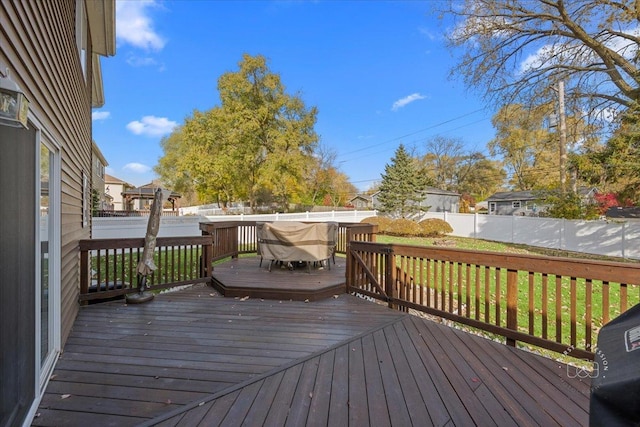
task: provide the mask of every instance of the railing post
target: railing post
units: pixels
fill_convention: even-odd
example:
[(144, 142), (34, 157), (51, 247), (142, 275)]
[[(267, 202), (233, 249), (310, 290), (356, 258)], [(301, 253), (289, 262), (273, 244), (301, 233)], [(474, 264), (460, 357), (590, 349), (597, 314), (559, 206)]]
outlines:
[[(518, 331), (518, 325), (517, 311), (518, 301), (518, 271), (510, 269), (507, 272), (507, 289), (506, 293), (507, 297), (507, 328), (513, 330)], [(508, 337), (505, 342), (509, 346), (515, 347), (517, 341)]]
[(204, 275), (203, 277), (212, 277), (212, 270), (213, 248), (213, 237), (211, 242), (205, 245), (204, 245), (203, 249), (204, 267), (203, 271)]
[[(89, 268), (89, 251), (81, 249), (80, 254), (80, 295), (84, 295), (88, 294), (89, 282), (90, 273)], [(80, 305), (87, 305), (87, 301), (82, 301)]]
[(396, 285), (396, 272), (395, 257), (395, 253), (392, 247), (388, 246), (384, 251), (386, 259), (385, 262), (385, 292), (390, 299), (388, 303), (389, 308), (396, 309), (397, 305), (393, 303), (393, 299), (397, 298)]
[(346, 278), (345, 282), (346, 286), (345, 293), (349, 293), (350, 287), (355, 284), (355, 271), (351, 249), (352, 232), (350, 227), (346, 227), (346, 240), (345, 244), (346, 262)]

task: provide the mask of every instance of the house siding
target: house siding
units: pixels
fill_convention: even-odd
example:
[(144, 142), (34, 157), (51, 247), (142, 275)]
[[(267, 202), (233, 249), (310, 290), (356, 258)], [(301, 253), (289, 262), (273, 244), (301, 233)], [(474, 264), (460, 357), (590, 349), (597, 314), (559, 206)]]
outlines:
[(459, 206), (458, 205), (460, 197), (456, 195), (428, 194), (423, 203), (423, 205), (429, 207), (428, 212), (443, 212), (458, 213)]
[[(11, 79), (16, 82), (25, 93), (30, 103), (29, 114), (38, 123), (29, 125), (41, 131), (59, 148), (60, 172), (60, 224), (50, 224), (60, 229), (60, 332), (62, 345), (66, 340), (78, 311), (79, 265), (79, 240), (90, 238), (90, 223), (83, 227), (82, 202), (82, 175), (91, 176), (91, 97), (92, 72), (91, 61), (86, 60), (86, 79), (81, 65), (75, 38), (76, 0), (36, 1), (2, 0), (0, 4), (0, 63), (9, 70)], [(31, 218), (25, 215), (3, 215), (6, 226), (18, 229), (23, 223), (35, 228), (35, 184), (22, 180), (11, 194), (22, 194), (31, 201), (34, 213)], [(12, 361), (2, 358), (3, 370), (13, 368), (12, 377), (21, 378), (25, 387), (33, 387), (35, 382), (28, 370), (35, 365), (35, 351), (26, 351), (19, 365), (8, 366)], [(3, 281), (2, 285), (5, 292), (33, 289), (35, 279), (32, 268), (31, 278), (19, 276), (11, 282)], [(33, 258), (35, 251), (33, 236), (23, 232), (15, 245), (29, 247)], [(17, 316), (33, 330), (35, 311), (25, 307)], [(12, 423), (20, 425), (30, 402), (22, 401), (20, 410)], [(8, 341), (18, 336), (25, 341), (24, 330), (9, 331)], [(11, 151), (4, 151), (5, 161), (19, 161), (16, 153), (14, 158)], [(87, 58), (91, 58), (90, 36), (87, 32)], [(33, 154), (31, 172), (35, 174), (35, 151)], [(5, 252), (6, 260), (12, 259)], [(26, 398), (33, 398), (33, 391)]]
[[(78, 311), (77, 292), (79, 284), (79, 265), (78, 240), (90, 237), (90, 226), (82, 227), (82, 170), (91, 177), (91, 61), (87, 61), (86, 78), (83, 74), (75, 38), (75, 0), (58, 0), (54, 2), (25, 1), (0, 1), (1, 32), (0, 56), (11, 72), (11, 77), (25, 92), (30, 102), (30, 110), (60, 148), (61, 173), (61, 339), (65, 341)], [(86, 45), (90, 47), (89, 34), (85, 34), (88, 39)], [(86, 57), (91, 57), (90, 48)]]

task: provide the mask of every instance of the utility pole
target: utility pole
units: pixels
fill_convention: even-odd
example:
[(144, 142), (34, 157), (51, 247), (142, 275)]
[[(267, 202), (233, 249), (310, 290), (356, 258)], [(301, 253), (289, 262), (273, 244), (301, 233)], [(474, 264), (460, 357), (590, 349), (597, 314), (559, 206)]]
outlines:
[(565, 114), (564, 87), (564, 81), (558, 81), (559, 113), (559, 152), (560, 156), (559, 160), (561, 193), (565, 195), (566, 189), (566, 165), (567, 161), (566, 142), (566, 118)]

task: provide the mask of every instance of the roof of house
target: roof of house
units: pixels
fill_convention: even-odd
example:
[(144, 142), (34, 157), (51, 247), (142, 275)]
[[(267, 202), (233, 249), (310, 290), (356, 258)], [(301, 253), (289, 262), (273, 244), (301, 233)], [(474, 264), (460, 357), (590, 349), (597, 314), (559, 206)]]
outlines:
[(430, 186), (427, 186), (424, 193), (429, 194), (445, 195), (454, 196), (460, 196), (460, 194), (452, 191), (445, 190)]
[(105, 183), (110, 184), (123, 184), (125, 185), (133, 188), (134, 186), (118, 178), (111, 175), (105, 173)]
[[(445, 190), (430, 186), (429, 186), (425, 188), (425, 194), (447, 195), (450, 196), (460, 196), (460, 194), (452, 191)], [(376, 191), (371, 197), (377, 196), (380, 192), (381, 191)]]
[[(128, 196), (133, 199), (154, 199), (155, 193), (157, 189), (162, 187), (153, 182), (142, 186), (131, 189), (126, 190), (121, 193), (124, 196)], [(181, 198), (181, 194), (172, 191), (168, 199), (174, 199)]]
[(352, 201), (357, 199), (361, 199), (366, 201), (370, 201), (371, 199), (371, 197), (366, 195), (357, 195), (353, 197), (349, 200)]
[(612, 207), (607, 210), (606, 216), (610, 218), (617, 218), (636, 219), (640, 219), (640, 207)]
[(535, 200), (539, 198), (534, 192), (530, 191), (513, 191), (509, 192), (497, 192), (485, 200), (488, 202), (511, 201), (531, 200)]

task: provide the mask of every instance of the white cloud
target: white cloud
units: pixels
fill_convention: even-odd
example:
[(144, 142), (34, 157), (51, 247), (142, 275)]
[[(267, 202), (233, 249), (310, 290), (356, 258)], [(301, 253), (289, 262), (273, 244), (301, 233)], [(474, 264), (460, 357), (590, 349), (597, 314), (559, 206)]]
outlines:
[(145, 116), (139, 121), (133, 121), (127, 124), (126, 128), (133, 133), (137, 135), (156, 136), (162, 136), (171, 133), (178, 124), (174, 121), (172, 121), (164, 117)]
[(104, 120), (110, 117), (110, 112), (106, 111), (96, 111), (92, 112), (92, 119), (93, 121)]
[(150, 16), (150, 9), (159, 6), (155, 0), (140, 0), (132, 1), (118, 0), (116, 3), (116, 23), (117, 39), (123, 42), (142, 49), (158, 51), (162, 49), (166, 44), (166, 40), (156, 32), (153, 26), (153, 22)]
[(129, 55), (126, 60), (127, 63), (132, 66), (135, 67), (152, 66), (157, 64), (157, 62), (154, 58), (148, 57), (142, 57), (131, 55)]
[(134, 163), (129, 163), (124, 166), (123, 169), (131, 172), (138, 173), (142, 174), (150, 171), (151, 167), (148, 166), (140, 163), (132, 162)]
[(418, 100), (425, 99), (426, 97), (418, 93), (415, 93), (398, 100), (393, 103), (392, 107), (392, 111), (396, 111), (401, 108), (409, 104)]

